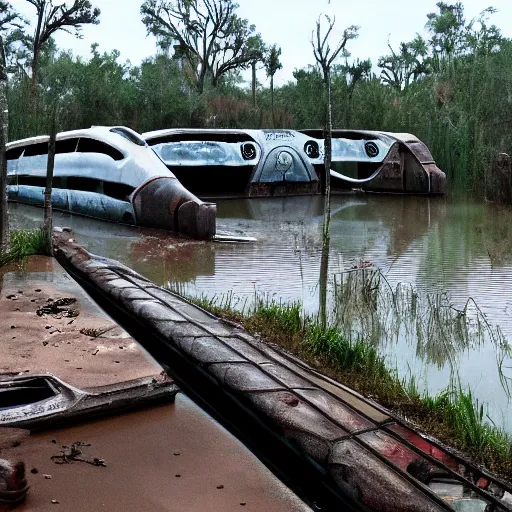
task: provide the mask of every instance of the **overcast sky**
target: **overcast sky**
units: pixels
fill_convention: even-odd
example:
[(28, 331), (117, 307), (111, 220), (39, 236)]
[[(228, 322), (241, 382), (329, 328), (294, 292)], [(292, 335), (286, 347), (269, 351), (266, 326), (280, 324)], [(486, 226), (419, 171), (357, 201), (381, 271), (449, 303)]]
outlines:
[[(369, 0), (363, 1), (343, 0), (309, 0), (239, 0), (239, 15), (256, 25), (256, 29), (267, 44), (275, 43), (282, 48), (281, 62), (284, 68), (276, 74), (275, 81), (278, 85), (293, 79), (293, 69), (304, 67), (314, 62), (310, 41), (316, 20), (321, 13), (335, 15), (338, 34), (333, 34), (333, 40), (342, 33), (344, 27), (351, 25), (360, 25), (359, 38), (349, 42), (347, 48), (354, 58), (371, 58), (375, 66), (379, 56), (387, 53), (387, 40), (395, 49), (401, 41), (410, 41), (418, 31), (423, 36), (427, 13), (436, 11), (436, 0)], [(146, 35), (145, 26), (141, 23), (140, 6), (143, 0), (91, 0), (92, 4), (101, 9), (100, 24), (96, 26), (84, 26), (83, 39), (78, 40), (65, 33), (59, 33), (56, 37), (57, 46), (72, 50), (74, 54), (87, 57), (90, 53), (90, 44), (98, 42), (100, 51), (120, 50), (122, 61), (129, 60), (134, 64), (139, 64), (143, 59), (156, 53), (155, 38)], [(505, 36), (512, 37), (512, 0), (463, 0), (467, 20), (472, 18), (491, 5), (500, 11), (492, 17), (492, 21), (500, 28)], [(34, 24), (34, 7), (25, 0), (11, 0), (14, 6)], [(260, 80), (265, 81), (264, 73), (260, 73)], [(54, 0), (54, 4), (63, 3), (62, 0)]]

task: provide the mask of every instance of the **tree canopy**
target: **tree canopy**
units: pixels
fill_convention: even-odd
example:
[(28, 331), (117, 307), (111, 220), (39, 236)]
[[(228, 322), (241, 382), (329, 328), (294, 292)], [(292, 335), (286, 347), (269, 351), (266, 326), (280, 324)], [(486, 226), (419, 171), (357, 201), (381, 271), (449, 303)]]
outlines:
[(260, 35), (255, 33), (255, 26), (249, 24), (248, 20), (240, 18), (236, 13), (238, 5), (231, 0), (146, 0), (141, 7), (141, 13), (148, 32), (156, 36), (159, 45), (165, 50), (174, 47), (174, 51), (186, 61), (192, 74), (195, 85), (199, 93), (203, 93), (206, 76), (210, 74), (212, 85), (217, 86), (221, 78), (229, 72), (247, 68), (253, 60), (261, 60), (265, 47)]
[(57, 31), (64, 31), (73, 34), (77, 37), (81, 37), (81, 32), (83, 24), (98, 24), (100, 12), (99, 8), (93, 8), (89, 0), (74, 0), (72, 4), (68, 6), (66, 3), (54, 5), (53, 0), (25, 0), (36, 8), (37, 22), (35, 31), (33, 35), (29, 40), (31, 44), (32, 54), (32, 72), (34, 83), (37, 79), (38, 63), (40, 53), (42, 48)]

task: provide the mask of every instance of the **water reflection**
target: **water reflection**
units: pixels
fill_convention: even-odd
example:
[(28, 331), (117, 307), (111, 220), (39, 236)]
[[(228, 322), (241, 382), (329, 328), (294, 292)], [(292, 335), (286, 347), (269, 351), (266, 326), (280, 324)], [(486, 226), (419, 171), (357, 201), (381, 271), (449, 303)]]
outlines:
[[(329, 292), (332, 316), (341, 313), (336, 308), (336, 297), (340, 292), (340, 276), (365, 260), (380, 270), (393, 291), (405, 295), (398, 321), (391, 321), (389, 304), (380, 296), (374, 297), (373, 307), (379, 314), (367, 315), (360, 330), (369, 336), (401, 376), (415, 375), (420, 387), (433, 393), (445, 389), (456, 371), (463, 385), (470, 384), (478, 401), (490, 403), (489, 413), (497, 424), (505, 424), (512, 432), (512, 417), (505, 385), (512, 376), (512, 357), (502, 349), (501, 337), (512, 341), (512, 213), (509, 209), (496, 209), (492, 205), (424, 197), (382, 196), (368, 194), (332, 197)], [(179, 285), (189, 293), (221, 296), (231, 291), (243, 303), (252, 300), (255, 292), (284, 300), (300, 300), (309, 314), (318, 312), (318, 281), (322, 243), (323, 197), (289, 197), (220, 201), (218, 205), (218, 226), (220, 231), (249, 235), (258, 238), (257, 243), (239, 245), (189, 241), (166, 234), (117, 225), (56, 212), (54, 224), (72, 226), (78, 240), (93, 252), (117, 259), (161, 285)], [(443, 307), (448, 303), (461, 310), (471, 296), (481, 309), (481, 319), (501, 330), (497, 339), (475, 321), (476, 311), (470, 310), (464, 324), (452, 309)], [(14, 204), (12, 219), (16, 225), (33, 228), (42, 218), (42, 210)], [(357, 310), (357, 296), (353, 294), (345, 302)], [(429, 306), (419, 302), (420, 296), (435, 301)], [(350, 307), (343, 313), (348, 320)]]

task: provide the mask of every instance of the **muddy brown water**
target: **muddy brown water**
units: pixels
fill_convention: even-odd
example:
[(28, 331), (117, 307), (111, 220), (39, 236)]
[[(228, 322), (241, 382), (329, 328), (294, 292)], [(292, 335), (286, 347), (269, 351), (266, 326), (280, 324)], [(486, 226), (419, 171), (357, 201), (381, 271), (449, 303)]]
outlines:
[[(452, 324), (439, 327), (439, 312), (444, 313), (443, 301), (432, 316), (431, 308), (417, 308), (415, 319), (407, 318), (398, 324), (387, 318), (389, 306), (385, 298), (378, 304), (378, 319), (360, 319), (360, 312), (352, 313), (346, 327), (352, 334), (369, 337), (403, 378), (414, 376), (417, 387), (423, 392), (436, 393), (455, 383), (465, 388), (469, 386), (492, 420), (512, 432), (512, 410), (509, 397), (512, 386), (512, 358), (505, 344), (512, 341), (512, 209), (498, 209), (490, 204), (441, 198), (367, 195), (348, 195), (333, 198), (332, 211), (329, 280), (329, 311), (334, 312), (338, 306), (335, 290), (345, 272), (364, 261), (380, 269), (392, 289), (402, 282), (417, 294), (421, 303), (435, 305), (440, 294), (456, 308), (462, 309), (471, 296), (481, 312), (470, 304), (466, 327), (471, 333), (460, 333)], [(233, 244), (189, 241), (153, 231), (113, 224), (57, 212), (54, 224), (73, 228), (79, 242), (92, 252), (120, 260), (160, 285), (171, 286), (192, 294), (223, 298), (232, 292), (231, 303), (240, 308), (249, 307), (256, 294), (280, 301), (301, 301), (309, 314), (318, 312), (318, 290), (323, 200), (320, 196), (218, 201), (218, 231), (257, 237), (257, 243)], [(12, 225), (32, 228), (42, 217), (41, 209), (12, 204)]]

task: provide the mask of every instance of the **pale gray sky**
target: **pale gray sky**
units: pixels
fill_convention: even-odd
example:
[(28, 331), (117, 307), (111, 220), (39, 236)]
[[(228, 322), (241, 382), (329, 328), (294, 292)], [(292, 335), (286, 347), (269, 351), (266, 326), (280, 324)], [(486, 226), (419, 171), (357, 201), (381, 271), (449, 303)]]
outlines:
[[(410, 41), (417, 31), (424, 35), (424, 27), (427, 13), (436, 11), (436, 0), (369, 0), (356, 2), (347, 0), (319, 0), (237, 0), (240, 6), (239, 14), (253, 23), (265, 42), (269, 44), (275, 43), (282, 48), (283, 69), (277, 72), (275, 82), (279, 85), (293, 79), (292, 73), (294, 69), (303, 67), (314, 62), (310, 40), (318, 16), (322, 13), (336, 16), (337, 36), (341, 35), (344, 27), (354, 24), (360, 26), (359, 38), (349, 42), (347, 48), (354, 58), (371, 58), (375, 66), (379, 56), (387, 52), (388, 38), (394, 48), (402, 41)], [(90, 54), (90, 44), (98, 42), (100, 51), (120, 50), (122, 61), (129, 60), (134, 64), (139, 64), (144, 58), (156, 54), (155, 38), (147, 36), (139, 11), (142, 0), (91, 0), (92, 5), (101, 8), (100, 25), (83, 27), (83, 40), (78, 40), (65, 33), (59, 33), (55, 40), (60, 48), (71, 48), (74, 54), (86, 57)], [(500, 28), (505, 36), (512, 37), (512, 0), (463, 0), (467, 19), (477, 16), (480, 12), (491, 5), (500, 11), (492, 17), (492, 21)], [(10, 0), (15, 7), (34, 23), (34, 8), (25, 0)], [(260, 72), (259, 80), (266, 81), (264, 73)], [(63, 0), (54, 0), (57, 4)]]

